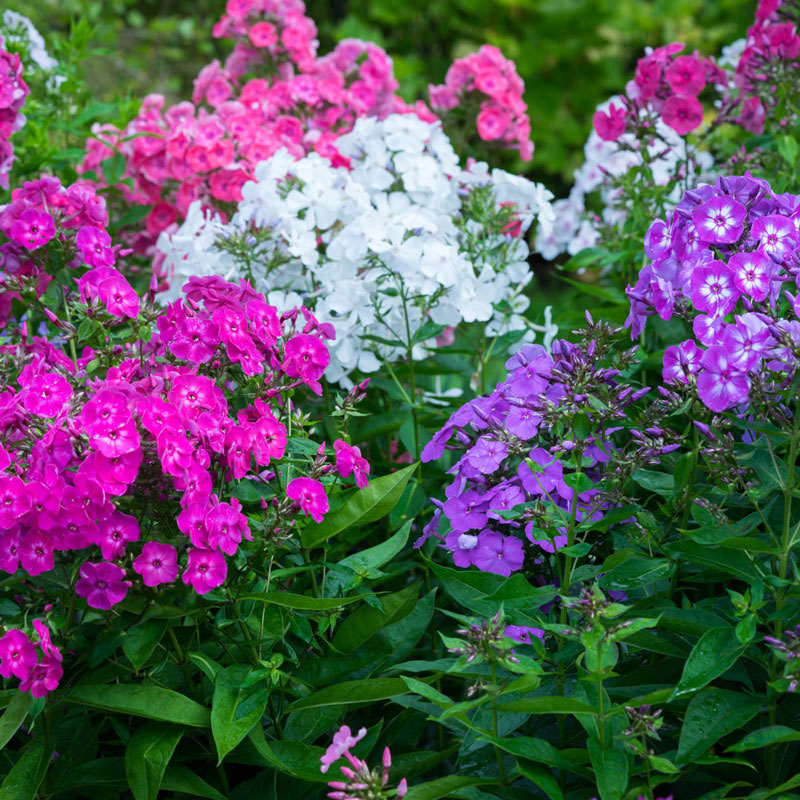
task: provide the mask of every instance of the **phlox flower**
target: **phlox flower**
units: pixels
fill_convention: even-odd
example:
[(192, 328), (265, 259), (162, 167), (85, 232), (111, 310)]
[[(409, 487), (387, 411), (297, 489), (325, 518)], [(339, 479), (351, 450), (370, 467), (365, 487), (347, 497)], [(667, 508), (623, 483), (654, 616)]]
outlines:
[(713, 411), (720, 412), (747, 401), (750, 386), (750, 382), (747, 376), (733, 365), (732, 360), (726, 348), (719, 345), (715, 345), (707, 349), (700, 359), (702, 370), (697, 378), (698, 392), (701, 400)]
[(37, 655), (35, 646), (24, 632), (18, 629), (10, 629), (0, 640), (0, 675), (5, 678), (15, 677), (25, 679), (37, 662)]
[(508, 454), (508, 445), (505, 443), (487, 436), (482, 436), (468, 452), (466, 457), (471, 465), (484, 474), (489, 474), (495, 471), (505, 459)]
[(514, 536), (505, 536), (495, 531), (485, 530), (478, 535), (478, 542), (473, 554), (473, 563), (482, 571), (508, 576), (513, 572), (521, 568), (524, 560), (524, 555), (522, 542)]
[(298, 334), (288, 341), (285, 347), (284, 370), (288, 376), (299, 378), (317, 394), (321, 394), (321, 387), (319, 380), (330, 362), (330, 355), (325, 344), (316, 337), (306, 334)]
[(761, 252), (755, 251), (747, 253), (735, 253), (727, 263), (734, 273), (734, 284), (740, 292), (756, 301), (763, 301), (768, 297), (773, 270), (773, 262)]
[(473, 565), (474, 561), (474, 556), (478, 543), (478, 536), (475, 534), (452, 531), (445, 536), (445, 544), (451, 553), (455, 565), (461, 568), (466, 568)]
[(89, 606), (97, 609), (108, 610), (124, 599), (132, 584), (131, 581), (124, 580), (125, 571), (122, 567), (106, 562), (95, 563), (86, 562), (80, 566), (80, 577), (75, 585), (75, 591), (81, 597), (85, 598)]
[(366, 736), (367, 732), (367, 728), (362, 728), (358, 731), (357, 735), (353, 736), (349, 727), (343, 726), (334, 734), (332, 743), (321, 758), (321, 772), (325, 774), (333, 763), (334, 763)]
[(50, 214), (44, 211), (39, 211), (34, 208), (26, 208), (15, 220), (11, 226), (9, 234), (12, 241), (28, 250), (35, 250), (47, 244), (55, 235), (55, 226), (53, 218)]
[(329, 502), (323, 486), (319, 481), (306, 477), (292, 479), (288, 485), (286, 491), (287, 496), (296, 502), (307, 516), (311, 516), (319, 524), (329, 509)]
[(187, 566), (182, 575), (183, 582), (187, 585), (191, 585), (198, 594), (204, 594), (223, 584), (227, 575), (227, 564), (223, 555), (217, 551), (203, 548), (191, 548), (188, 552)]
[(23, 480), (17, 476), (2, 474), (0, 478), (0, 529), (9, 529), (25, 514), (31, 509), (31, 499)]
[(241, 505), (238, 500), (234, 498), (231, 503), (223, 502), (218, 504), (208, 511), (206, 518), (209, 545), (230, 555), (235, 554), (242, 539), (252, 540), (252, 535), (249, 528), (246, 516), (241, 513)]
[(775, 341), (767, 326), (756, 314), (749, 313), (737, 317), (736, 323), (725, 326), (723, 337), (723, 345), (727, 352), (733, 367), (744, 372), (749, 372), (759, 364), (763, 356), (768, 354)]
[(505, 627), (504, 635), (522, 644), (531, 644), (532, 636), (544, 641), (544, 630), (534, 627), (509, 625)]
[(287, 442), (287, 432), (285, 427), (260, 400), (256, 400), (256, 408), (260, 410), (262, 414), (256, 421), (250, 424), (248, 429), (253, 453), (257, 464), (264, 466), (268, 465), (271, 459), (279, 459), (283, 457)]
[(594, 129), (603, 141), (617, 141), (625, 131), (625, 121), (626, 113), (624, 107), (620, 108), (612, 101), (607, 112), (600, 110), (596, 111), (593, 118)]
[(166, 583), (171, 583), (176, 579), (178, 574), (177, 551), (171, 545), (154, 541), (149, 541), (144, 544), (141, 554), (133, 561), (133, 570), (141, 576), (145, 585), (151, 587)]
[(667, 347), (664, 353), (662, 376), (665, 383), (688, 383), (691, 376), (697, 373), (700, 368), (700, 359), (702, 352), (694, 341), (690, 339), (679, 344)]
[(66, 379), (57, 373), (42, 373), (35, 378), (28, 385), (23, 394), (23, 405), (28, 412), (45, 417), (55, 417), (60, 413), (65, 404), (69, 402), (73, 394), (72, 387)]
[(370, 466), (367, 460), (361, 456), (361, 452), (359, 448), (351, 445), (340, 438), (334, 442), (334, 449), (336, 453), (336, 467), (342, 477), (348, 477), (352, 472), (356, 485), (360, 488), (366, 487), (368, 483), (368, 477), (370, 470)]
[(718, 196), (710, 199), (693, 210), (692, 215), (692, 220), (702, 241), (714, 244), (729, 244), (737, 241), (742, 234), (747, 211), (744, 205), (732, 198), (725, 196)]
[(760, 250), (768, 255), (776, 256), (782, 259), (797, 243), (797, 238), (792, 221), (784, 216), (773, 214), (757, 218), (753, 224), (751, 231), (751, 236), (759, 241)]
[(706, 73), (705, 66), (696, 54), (691, 56), (679, 56), (665, 69), (664, 76), (671, 89), (678, 95), (689, 95), (696, 96), (704, 89), (706, 82)]
[(696, 309), (707, 312), (713, 316), (723, 316), (733, 310), (740, 293), (734, 283), (734, 272), (723, 262), (717, 260), (696, 268), (692, 273), (691, 280), (692, 301)]
[(196, 364), (202, 364), (211, 360), (220, 342), (219, 331), (214, 322), (194, 317), (186, 317), (181, 321), (176, 336), (169, 344), (169, 348), (175, 357)]
[(123, 276), (114, 270), (109, 269), (109, 273), (97, 283), (97, 294), (99, 299), (104, 302), (110, 314), (119, 317), (136, 318), (139, 313), (140, 304), (138, 295)]
[(111, 267), (115, 262), (115, 256), (111, 244), (111, 238), (105, 230), (93, 225), (86, 225), (79, 230), (76, 239), (76, 245), (84, 262), (92, 267)]
[(100, 547), (102, 556), (106, 561), (112, 561), (124, 554), (127, 543), (138, 540), (140, 536), (139, 524), (136, 518), (115, 510), (110, 516), (97, 522), (97, 536), (95, 543)]
[(694, 97), (674, 95), (667, 99), (662, 110), (662, 118), (664, 123), (683, 136), (700, 126), (703, 120), (703, 111), (701, 103)]
[(478, 114), (476, 122), (477, 130), (480, 137), (485, 141), (494, 141), (500, 139), (508, 128), (512, 121), (510, 115), (499, 108), (489, 104), (484, 107)]
[(649, 227), (644, 239), (645, 253), (652, 260), (656, 260), (664, 256), (668, 253), (671, 242), (671, 237), (669, 226), (662, 220), (655, 220)]
[(49, 655), (45, 655), (28, 673), (20, 682), (19, 690), (23, 692), (30, 691), (33, 698), (41, 698), (57, 688), (60, 681), (63, 676), (63, 669), (60, 658)]

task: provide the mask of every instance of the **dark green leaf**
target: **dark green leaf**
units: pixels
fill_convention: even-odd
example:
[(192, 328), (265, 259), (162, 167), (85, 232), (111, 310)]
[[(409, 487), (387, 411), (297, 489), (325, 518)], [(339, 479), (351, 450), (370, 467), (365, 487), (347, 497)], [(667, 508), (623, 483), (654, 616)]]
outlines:
[(122, 649), (135, 671), (139, 671), (147, 662), (166, 630), (166, 623), (162, 620), (151, 620), (140, 623), (128, 630), (122, 642)]
[(137, 730), (128, 743), (125, 752), (125, 772), (129, 787), (136, 800), (156, 800), (164, 773), (176, 747), (183, 733), (183, 729), (178, 726), (155, 723), (150, 723)]
[(727, 748), (725, 752), (743, 752), (755, 749), (759, 749), (771, 745), (779, 743), (795, 741), (800, 741), (800, 732), (788, 727), (781, 725), (776, 725), (757, 730), (750, 733), (737, 743)]
[(200, 778), (197, 774), (187, 767), (182, 765), (173, 764), (168, 766), (161, 782), (161, 788), (166, 791), (187, 794), (191, 796), (207, 798), (211, 800), (227, 800), (223, 794)]
[(676, 687), (671, 699), (697, 691), (730, 669), (745, 651), (746, 647), (739, 640), (734, 630), (728, 626), (708, 630), (698, 641), (687, 659), (680, 681)]
[(472, 777), (453, 775), (411, 787), (404, 800), (437, 800), (441, 798), (452, 797), (457, 790), (465, 787), (498, 785), (499, 781), (490, 778)]
[(290, 711), (333, 705), (344, 705), (374, 702), (387, 699), (407, 693), (408, 689), (404, 681), (398, 678), (380, 678), (343, 682), (320, 690), (294, 703), (289, 707)]
[(652, 491), (663, 496), (668, 496), (672, 494), (675, 484), (674, 475), (645, 469), (638, 469), (631, 475), (634, 481), (647, 490)]
[(255, 593), (248, 592), (238, 595), (238, 600), (249, 600), (276, 605), (296, 610), (323, 611), (329, 611), (361, 600), (368, 595), (360, 595), (343, 598), (316, 598), (306, 595), (301, 595), (285, 592)]
[(28, 713), (29, 697), (27, 693), (16, 691), (3, 714), (0, 718), (0, 749), (2, 749), (11, 739), (19, 728)]
[(269, 694), (269, 689), (263, 678), (258, 678), (253, 667), (246, 664), (235, 664), (223, 669), (216, 677), (210, 718), (212, 733), (217, 748), (219, 763), (238, 744), (243, 740), (254, 726), (260, 721), (265, 709)]
[(590, 706), (568, 697), (548, 696), (542, 697), (525, 698), (511, 702), (498, 705), (498, 710), (510, 712), (533, 714), (589, 714), (596, 715), (597, 711)]
[(620, 800), (626, 791), (628, 782), (629, 764), (628, 757), (624, 751), (610, 746), (603, 747), (599, 741), (593, 737), (588, 740), (588, 749), (597, 784), (597, 787), (601, 800)]

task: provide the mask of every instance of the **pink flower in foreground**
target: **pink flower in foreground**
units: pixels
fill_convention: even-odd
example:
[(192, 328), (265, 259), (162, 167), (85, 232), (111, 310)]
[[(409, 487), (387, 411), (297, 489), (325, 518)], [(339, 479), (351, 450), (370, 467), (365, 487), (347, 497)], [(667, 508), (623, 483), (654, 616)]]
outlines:
[(227, 575), (227, 564), (223, 555), (217, 551), (203, 548), (191, 548), (188, 554), (187, 566), (182, 575), (183, 582), (187, 585), (191, 585), (198, 594), (204, 594), (223, 584)]
[(609, 107), (608, 112), (604, 112), (600, 110), (596, 111), (593, 118), (593, 122), (594, 128), (600, 138), (606, 141), (615, 141), (619, 139), (625, 131), (625, 109), (617, 106), (612, 102)]
[(367, 733), (367, 729), (362, 727), (356, 736), (353, 736), (349, 727), (345, 725), (341, 727), (333, 737), (333, 742), (327, 749), (325, 753), (320, 760), (322, 764), (321, 769), (322, 774), (326, 773), (330, 766), (345, 754), (345, 752), (356, 745), (359, 741), (365, 737)]
[(75, 586), (75, 590), (78, 595), (86, 599), (89, 606), (100, 609), (107, 610), (124, 599), (132, 583), (123, 579), (125, 575), (125, 570), (117, 565), (105, 562), (98, 563), (86, 562), (80, 568), (80, 577)]
[(329, 509), (328, 499), (323, 486), (319, 481), (306, 477), (294, 478), (288, 485), (286, 492), (288, 497), (298, 503), (303, 512), (312, 517), (317, 523), (321, 522), (325, 514)]
[(476, 123), (479, 136), (485, 141), (494, 141), (501, 138), (509, 127), (512, 121), (510, 115), (500, 109), (490, 105), (481, 110), (477, 117)]
[(690, 56), (678, 56), (665, 71), (664, 76), (671, 88), (676, 94), (696, 96), (702, 91), (706, 84), (705, 67), (702, 61), (695, 55)]
[(151, 587), (166, 583), (172, 583), (178, 575), (177, 552), (171, 545), (154, 541), (149, 541), (144, 544), (141, 554), (133, 561), (133, 570), (141, 576), (145, 585)]
[(17, 244), (29, 250), (35, 250), (48, 243), (55, 235), (55, 227), (53, 219), (49, 213), (31, 208), (24, 210), (13, 223), (10, 230), (10, 238)]
[(334, 448), (336, 452), (336, 467), (342, 477), (347, 477), (353, 472), (356, 484), (359, 488), (363, 488), (367, 486), (368, 481), (367, 477), (370, 470), (370, 466), (367, 460), (361, 456), (360, 449), (347, 443), (343, 439), (339, 439), (334, 442)]
[(685, 135), (700, 126), (703, 120), (703, 111), (701, 103), (694, 97), (673, 95), (665, 102), (662, 113), (663, 121), (680, 135)]
[(42, 373), (32, 380), (25, 390), (23, 402), (24, 408), (28, 411), (39, 416), (52, 417), (57, 415), (72, 397), (72, 388), (67, 380), (57, 373)]
[(37, 655), (35, 646), (23, 631), (16, 629), (11, 629), (0, 640), (0, 675), (6, 678), (15, 677), (22, 679), (26, 677), (37, 662)]

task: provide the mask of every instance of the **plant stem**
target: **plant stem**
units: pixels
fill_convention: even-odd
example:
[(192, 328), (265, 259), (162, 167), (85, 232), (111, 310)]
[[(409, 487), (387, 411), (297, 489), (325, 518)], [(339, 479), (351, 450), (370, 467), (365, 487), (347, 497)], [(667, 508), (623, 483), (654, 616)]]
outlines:
[[(497, 710), (497, 693), (493, 691), (492, 705), (493, 725), (493, 738), (499, 739), (498, 717)], [(495, 752), (498, 765), (500, 780), (505, 784), (507, 780), (501, 750), (497, 745), (494, 745)], [(493, 662), (491, 666), (492, 681), (495, 690), (497, 687), (496, 668)]]

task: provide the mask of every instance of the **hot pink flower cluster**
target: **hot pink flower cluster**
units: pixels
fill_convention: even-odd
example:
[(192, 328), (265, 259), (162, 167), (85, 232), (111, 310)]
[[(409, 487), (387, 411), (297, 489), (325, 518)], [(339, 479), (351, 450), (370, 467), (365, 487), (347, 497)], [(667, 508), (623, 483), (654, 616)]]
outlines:
[(706, 86), (727, 85), (727, 74), (711, 60), (695, 53), (691, 55), (680, 55), (684, 48), (683, 44), (673, 43), (654, 50), (638, 61), (634, 78), (626, 87), (626, 96), (621, 107), (612, 104), (608, 112), (599, 111), (594, 114), (594, 129), (604, 141), (617, 141), (627, 130), (641, 133), (643, 129), (651, 128), (657, 117), (680, 135), (686, 135), (700, 126), (703, 120), (703, 107), (698, 97)]
[(389, 796), (402, 800), (408, 792), (407, 781), (404, 777), (393, 791), (389, 786), (389, 773), (392, 764), (390, 751), (388, 747), (383, 750), (382, 769), (370, 770), (365, 762), (352, 754), (350, 750), (367, 735), (367, 729), (362, 727), (354, 737), (351, 732), (350, 728), (344, 725), (334, 734), (332, 743), (321, 758), (321, 772), (325, 774), (333, 764), (345, 756), (351, 767), (341, 766), (340, 769), (345, 781), (330, 781), (328, 785), (333, 791), (328, 793), (330, 800), (388, 800)]
[(30, 691), (33, 697), (42, 697), (55, 689), (63, 675), (62, 655), (59, 649), (52, 643), (49, 629), (43, 621), (37, 618), (32, 624), (39, 640), (34, 643), (25, 632), (16, 628), (8, 630), (0, 639), (0, 676), (7, 678), (15, 677), (20, 680), (19, 691)]
[(443, 114), (463, 106), (468, 114), (476, 113), (474, 123), (481, 139), (487, 142), (495, 142), (509, 148), (518, 150), (522, 159), (529, 160), (533, 157), (534, 145), (530, 137), (530, 122), (527, 112), (527, 106), (523, 99), (524, 83), (517, 73), (514, 62), (506, 59), (498, 48), (490, 45), (484, 45), (475, 53), (454, 61), (447, 72), (444, 85), (431, 85), (429, 89), (431, 106), (435, 112)]
[(0, 264), (3, 274), (0, 278), (0, 323), (5, 325), (15, 292), (9, 288), (12, 281), (26, 279), (34, 284), (38, 295), (45, 291), (51, 279), (42, 250), (55, 241), (68, 266), (76, 270), (83, 302), (100, 301), (112, 316), (135, 317), (138, 313), (138, 297), (114, 266), (119, 248), (112, 245), (107, 229), (108, 219), (105, 200), (97, 195), (92, 184), (81, 182), (65, 187), (53, 176), (44, 176), (12, 191), (12, 202), (0, 210), (0, 231), (10, 240), (0, 246)]
[(780, 0), (760, 0), (754, 24), (748, 30), (745, 48), (737, 66), (734, 82), (740, 91), (735, 105), (738, 115), (735, 120), (751, 133), (759, 134), (763, 132), (767, 116), (767, 107), (772, 108), (777, 103), (776, 83), (785, 80), (797, 82), (800, 78), (798, 57), (800, 53), (800, 37), (795, 23), (782, 13), (787, 5)]
[(3, 40), (0, 36), (0, 187), (7, 190), (9, 186), (8, 176), (14, 161), (14, 150), (10, 140), (11, 135), (23, 127), (25, 119), (21, 112), (30, 90), (22, 77), (23, 67), (18, 54), (10, 54), (3, 49)]
[(429, 119), (436, 119), (422, 104), (413, 110), (398, 95), (391, 60), (379, 46), (351, 39), (341, 41), (332, 53), (317, 59), (314, 22), (305, 16), (301, 0), (231, 0), (224, 15), (214, 29), (214, 36), (237, 38), (234, 50), (223, 66), (217, 60), (202, 69), (195, 82), (192, 102), (184, 101), (165, 110), (162, 95), (147, 96), (137, 117), (122, 132), (111, 126), (96, 126), (81, 171), (102, 174), (101, 163), (118, 151), (126, 158), (126, 176), (133, 180), (133, 189), (120, 185), (130, 202), (155, 205), (146, 222), (146, 232), (134, 246), (145, 251), (160, 231), (167, 229), (197, 199), (210, 206), (241, 201), (241, 186), (253, 177), (255, 166), (283, 147), (298, 159), (314, 149), (338, 166), (348, 164), (335, 148), (336, 137), (351, 130), (358, 117), (415, 112)]

